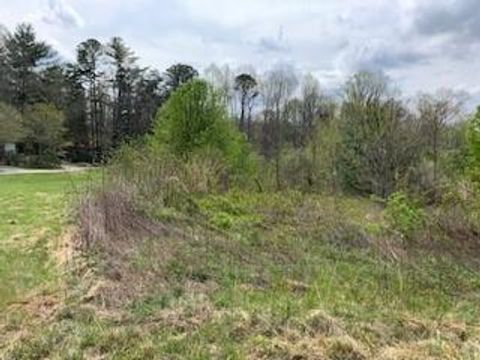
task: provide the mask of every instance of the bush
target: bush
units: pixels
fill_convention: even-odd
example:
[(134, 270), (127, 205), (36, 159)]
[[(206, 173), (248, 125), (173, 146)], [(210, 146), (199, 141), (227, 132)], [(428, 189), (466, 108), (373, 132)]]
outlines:
[(387, 201), (386, 212), (386, 218), (390, 226), (396, 231), (397, 231), (407, 238), (411, 238), (418, 230), (420, 230), (425, 223), (425, 212), (421, 209), (402, 192), (396, 192), (391, 195)]
[(469, 181), (462, 180), (449, 184), (443, 190), (442, 197), (438, 205), (430, 211), (427, 225), (428, 227), (426, 234), (429, 241), (429, 248), (435, 249), (437, 253), (444, 255), (450, 255), (454, 258), (461, 259), (463, 264), (468, 266), (475, 265), (476, 269), (480, 264), (479, 258), (480, 252), (480, 203), (478, 200), (480, 197), (480, 192), (476, 184)]
[(46, 169), (51, 169), (60, 168), (61, 162), (56, 152), (50, 149), (48, 149), (37, 155), (31, 155), (26, 157), (26, 161), (24, 165), (29, 168)]
[(190, 155), (188, 159), (182, 159), (172, 155), (168, 149), (160, 147), (155, 149), (141, 144), (123, 145), (110, 161), (107, 173), (108, 186), (123, 187), (129, 188), (130, 193), (135, 202), (135, 206), (149, 213), (155, 213), (158, 208), (174, 208), (178, 210), (188, 210), (192, 204), (191, 195), (198, 194), (214, 193), (229, 188), (227, 169), (220, 157), (209, 151), (198, 151)]
[(256, 170), (256, 160), (248, 145), (244, 136), (235, 128), (233, 123), (228, 117), (224, 103), (216, 90), (204, 81), (195, 79), (180, 87), (171, 97), (158, 113), (153, 133), (149, 140), (149, 147), (152, 152), (161, 156), (173, 156), (184, 162), (198, 165), (198, 161), (211, 163), (220, 161), (227, 171), (221, 176), (229, 176), (235, 183), (242, 183), (252, 177)]
[(468, 173), (471, 179), (476, 183), (480, 183), (480, 107), (479, 107), (475, 116), (470, 120), (467, 131), (467, 140), (469, 157), (468, 166)]
[(305, 150), (288, 149), (284, 154), (282, 161), (283, 165), (281, 169), (281, 177), (285, 185), (290, 189), (300, 190), (303, 191), (310, 190), (313, 184), (311, 175), (312, 163), (310, 158)]

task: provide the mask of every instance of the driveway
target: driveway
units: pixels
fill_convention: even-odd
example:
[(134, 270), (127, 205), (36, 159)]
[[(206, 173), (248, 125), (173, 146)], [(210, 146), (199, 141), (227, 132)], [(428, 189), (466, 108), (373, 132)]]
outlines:
[(28, 169), (9, 166), (0, 166), (0, 175), (10, 175), (31, 174), (47, 174), (60, 173), (73, 172), (84, 171), (92, 168), (90, 167), (69, 165), (65, 165), (58, 169)]

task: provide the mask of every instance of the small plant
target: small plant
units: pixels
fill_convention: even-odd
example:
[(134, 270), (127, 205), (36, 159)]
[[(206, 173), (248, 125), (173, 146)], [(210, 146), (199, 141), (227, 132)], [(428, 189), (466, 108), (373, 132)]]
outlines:
[(233, 217), (229, 214), (224, 212), (218, 212), (213, 215), (212, 220), (211, 220), (214, 225), (220, 228), (225, 230), (229, 229), (233, 226), (234, 222), (234, 221)]
[(387, 220), (390, 226), (404, 236), (409, 238), (423, 226), (425, 222), (425, 214), (423, 210), (417, 206), (414, 202), (409, 199), (407, 195), (402, 192), (395, 192), (389, 197), (385, 211)]

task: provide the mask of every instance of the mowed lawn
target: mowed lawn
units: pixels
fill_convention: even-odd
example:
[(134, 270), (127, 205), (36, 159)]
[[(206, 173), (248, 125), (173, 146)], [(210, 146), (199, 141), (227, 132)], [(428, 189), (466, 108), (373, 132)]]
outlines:
[(81, 184), (89, 178), (89, 173), (66, 174), (39, 174), (0, 176), (0, 313), (9, 305), (20, 302), (26, 297), (37, 292), (55, 288), (58, 278), (53, 252), (69, 218), (69, 202)]

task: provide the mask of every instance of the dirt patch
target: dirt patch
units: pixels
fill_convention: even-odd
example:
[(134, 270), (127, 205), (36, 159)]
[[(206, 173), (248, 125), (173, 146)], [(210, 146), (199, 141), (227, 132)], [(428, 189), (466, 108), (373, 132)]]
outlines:
[(75, 249), (75, 245), (73, 239), (74, 239), (75, 229), (74, 227), (68, 227), (58, 239), (54, 252), (54, 257), (58, 265), (63, 268), (72, 262), (74, 258), (76, 250)]
[(57, 297), (49, 295), (45, 295), (41, 296), (33, 297), (25, 307), (28, 313), (31, 314), (37, 318), (43, 320), (47, 320), (52, 319), (56, 312), (59, 308), (61, 303)]
[(20, 311), (24, 311), (28, 316), (28, 318), (36, 320), (42, 320), (42, 321), (51, 319), (59, 308), (61, 303), (57, 296), (53, 295), (36, 295), (28, 299), (10, 304), (9, 311), (13, 312)]
[[(437, 360), (441, 359), (448, 360), (460, 359), (464, 358), (461, 354), (461, 350), (452, 346), (451, 344), (436, 340), (426, 340), (424, 341), (409, 343), (401, 343), (395, 346), (388, 347), (381, 351), (375, 359), (382, 360), (402, 360), (406, 359), (411, 360)], [(471, 359), (476, 359), (476, 357)]]

